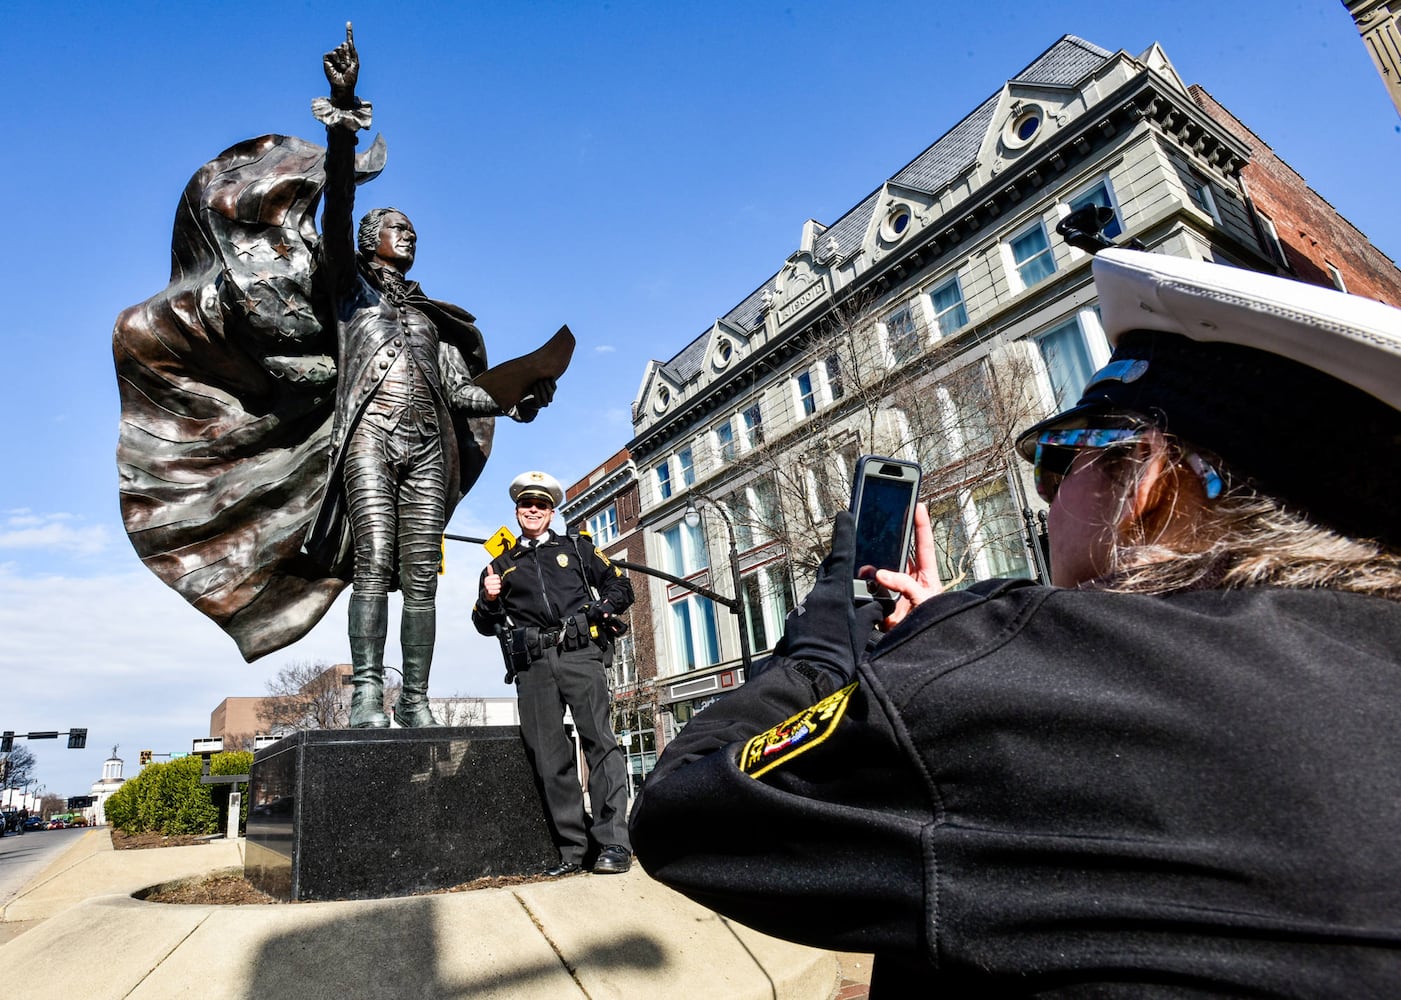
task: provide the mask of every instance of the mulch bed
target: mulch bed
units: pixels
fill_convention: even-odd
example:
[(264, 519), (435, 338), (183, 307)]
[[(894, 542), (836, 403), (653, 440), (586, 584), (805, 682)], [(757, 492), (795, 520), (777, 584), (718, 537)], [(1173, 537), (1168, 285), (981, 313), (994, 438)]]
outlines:
[[(287, 902), (262, 892), (235, 871), (223, 870), (199, 877), (161, 886), (139, 897), (149, 902), (212, 905), (255, 905)], [(144, 849), (205, 844), (211, 840), (209, 836), (182, 835), (166, 836), (156, 833), (126, 834), (114, 829), (111, 834), (113, 846), (118, 850)], [(541, 875), (517, 875), (513, 876), (488, 876), (447, 888), (428, 891), (424, 895), (450, 893), (528, 884), (544, 880)]]
[(211, 837), (207, 835), (178, 835), (168, 836), (157, 833), (128, 834), (112, 828), (110, 835), (113, 847), (118, 850), (143, 849), (204, 844), (209, 842)]
[(223, 871), (196, 878), (160, 886), (154, 890), (139, 897), (149, 902), (177, 904), (228, 905), (273, 904), (282, 901), (262, 892), (250, 884), (240, 872)]

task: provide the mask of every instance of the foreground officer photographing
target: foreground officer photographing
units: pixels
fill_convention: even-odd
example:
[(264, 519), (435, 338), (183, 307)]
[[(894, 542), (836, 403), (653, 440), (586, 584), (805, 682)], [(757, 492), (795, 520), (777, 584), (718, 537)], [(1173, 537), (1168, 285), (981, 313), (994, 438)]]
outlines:
[[(632, 865), (627, 821), (627, 768), (609, 723), (609, 701), (601, 646), (616, 632), (616, 618), (634, 601), (630, 581), (584, 538), (552, 533), (548, 526), (564, 491), (556, 479), (542, 472), (527, 472), (513, 480), (509, 489), (523, 537), (483, 571), (471, 619), (481, 635), (500, 635), (517, 688), (522, 737), (540, 785), (560, 861), (545, 872), (556, 877), (581, 870), (591, 835), (601, 849), (592, 870), (599, 874), (625, 873)], [(586, 822), (573, 745), (562, 721), (566, 704), (571, 711), (588, 764), (592, 825)]]
[(1116, 350), (1073, 408), (1027, 430), (1017, 443), (1049, 508), (1053, 588), (1010, 579), (940, 594), (928, 515), (919, 507), (914, 573), (877, 572), (877, 581), (902, 598), (871, 651), (876, 605), (852, 608), (852, 517), (838, 514), (831, 555), (772, 658), (741, 688), (705, 709), (669, 744), (633, 810), (634, 843), (651, 876), (764, 932), (822, 947), (876, 953), (871, 997), (1397, 997), (1401, 979), (1401, 525), (1401, 311), (1340, 293), (1214, 264), (1108, 249), (1093, 264), (1104, 328)]

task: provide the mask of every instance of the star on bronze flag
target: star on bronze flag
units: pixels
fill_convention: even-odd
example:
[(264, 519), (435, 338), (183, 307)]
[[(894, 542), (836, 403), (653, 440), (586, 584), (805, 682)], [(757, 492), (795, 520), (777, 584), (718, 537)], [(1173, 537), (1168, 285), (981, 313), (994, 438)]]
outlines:
[(283, 300), (285, 306), (283, 316), (309, 317), (313, 315), (311, 311), (301, 299), (292, 296), (292, 298)]
[(286, 260), (290, 260), (291, 254), (293, 247), (289, 244), (284, 239), (277, 244), (274, 244), (272, 248), (280, 259)]

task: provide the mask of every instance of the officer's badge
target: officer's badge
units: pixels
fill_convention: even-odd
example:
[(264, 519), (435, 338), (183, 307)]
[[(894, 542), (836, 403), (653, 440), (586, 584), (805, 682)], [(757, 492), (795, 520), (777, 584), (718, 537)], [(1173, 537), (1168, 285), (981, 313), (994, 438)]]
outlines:
[(829, 736), (844, 714), (851, 695), (857, 687), (857, 681), (852, 683), (766, 732), (752, 738), (746, 743), (739, 757), (739, 768), (754, 779), (819, 744)]
[(567, 555), (561, 553), (557, 555), (556, 559), (558, 564), (561, 568), (567, 568), (569, 565), (569, 560)]

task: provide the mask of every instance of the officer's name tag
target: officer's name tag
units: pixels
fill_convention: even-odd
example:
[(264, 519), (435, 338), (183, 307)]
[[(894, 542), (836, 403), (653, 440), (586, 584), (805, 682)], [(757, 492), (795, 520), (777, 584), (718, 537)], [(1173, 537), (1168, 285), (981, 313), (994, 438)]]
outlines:
[(739, 768), (754, 779), (819, 744), (829, 736), (844, 714), (851, 695), (857, 686), (857, 681), (852, 683), (773, 728), (750, 739), (745, 745), (739, 757)]

